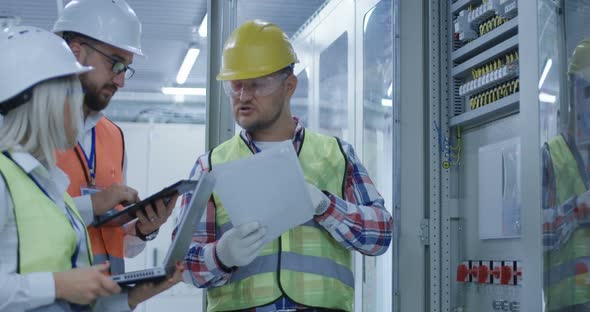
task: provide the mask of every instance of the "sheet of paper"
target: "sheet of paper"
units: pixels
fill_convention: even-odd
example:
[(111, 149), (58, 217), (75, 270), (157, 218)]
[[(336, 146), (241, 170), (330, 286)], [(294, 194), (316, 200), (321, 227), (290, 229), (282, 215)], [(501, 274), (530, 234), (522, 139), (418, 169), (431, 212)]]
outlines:
[(253, 221), (257, 221), (267, 228), (266, 242), (272, 241), (288, 230), (313, 218), (314, 212), (301, 167), (298, 158), (291, 142), (287, 141), (279, 144), (275, 147), (245, 158), (215, 166), (212, 172), (217, 180), (214, 192), (218, 195), (234, 226)]

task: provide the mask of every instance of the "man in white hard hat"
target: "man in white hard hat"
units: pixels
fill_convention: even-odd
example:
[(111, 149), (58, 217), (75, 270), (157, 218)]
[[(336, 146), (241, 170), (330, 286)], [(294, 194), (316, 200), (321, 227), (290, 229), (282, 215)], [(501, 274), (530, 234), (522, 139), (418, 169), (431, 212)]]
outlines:
[[(85, 95), (83, 107), (85, 122), (76, 147), (58, 155), (58, 166), (69, 175), (71, 183), (67, 191), (75, 199), (88, 225), (95, 215), (99, 215), (121, 203), (112, 201), (112, 193), (124, 193), (129, 194), (128, 202), (137, 201), (137, 192), (129, 187), (124, 186), (126, 162), (123, 133), (120, 128), (103, 116), (102, 112), (118, 89), (124, 87), (125, 81), (133, 76), (134, 71), (130, 66), (135, 55), (142, 55), (140, 40), (141, 36), (141, 24), (132, 8), (123, 0), (73, 0), (66, 5), (53, 28), (53, 32), (59, 34), (65, 39), (80, 64), (95, 67), (94, 71), (79, 76)], [(148, 207), (145, 214), (139, 213), (137, 222), (133, 222), (122, 227), (88, 227), (95, 263), (111, 262), (110, 273), (115, 274), (124, 273), (124, 257), (134, 257), (144, 249), (146, 241), (154, 238), (160, 226), (166, 222), (175, 204), (175, 199), (166, 205), (161, 201), (157, 201), (154, 207)]]

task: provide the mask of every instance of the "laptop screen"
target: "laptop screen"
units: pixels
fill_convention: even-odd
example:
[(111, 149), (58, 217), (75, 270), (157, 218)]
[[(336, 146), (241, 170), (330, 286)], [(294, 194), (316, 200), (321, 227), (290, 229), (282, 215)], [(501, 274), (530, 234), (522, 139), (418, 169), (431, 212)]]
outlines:
[(190, 203), (186, 207), (185, 211), (182, 211), (180, 221), (178, 224), (176, 234), (172, 242), (164, 261), (165, 268), (167, 269), (175, 267), (176, 261), (182, 261), (184, 258), (192, 242), (192, 236), (207, 206), (215, 184), (214, 174), (203, 173), (195, 189), (192, 194)]

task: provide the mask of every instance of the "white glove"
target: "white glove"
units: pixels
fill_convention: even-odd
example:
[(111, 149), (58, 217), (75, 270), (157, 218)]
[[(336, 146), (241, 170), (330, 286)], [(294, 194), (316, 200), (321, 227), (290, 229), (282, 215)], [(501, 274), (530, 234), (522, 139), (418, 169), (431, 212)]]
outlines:
[(218, 259), (227, 267), (239, 267), (247, 265), (255, 259), (265, 246), (264, 240), (266, 232), (265, 228), (260, 226), (259, 222), (250, 222), (231, 229), (224, 233), (217, 244), (216, 250)]
[(331, 202), (328, 196), (327, 196), (320, 190), (314, 185), (307, 182), (308, 192), (311, 198), (315, 213), (315, 215), (320, 215), (324, 213), (328, 208)]

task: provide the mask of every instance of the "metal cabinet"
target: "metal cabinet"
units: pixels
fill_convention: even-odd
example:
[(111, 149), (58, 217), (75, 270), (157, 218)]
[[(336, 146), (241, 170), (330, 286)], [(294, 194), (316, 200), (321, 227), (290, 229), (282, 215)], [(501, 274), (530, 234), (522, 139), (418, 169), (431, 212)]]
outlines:
[(429, 65), (429, 121), (431, 125), (429, 236), (430, 256), (430, 311), (584, 311), (590, 309), (590, 289), (588, 263), (590, 240), (586, 238), (586, 199), (588, 167), (587, 115), (589, 48), (583, 39), (590, 37), (587, 19), (590, 7), (586, 1), (459, 0), (455, 1), (429, 1)]

